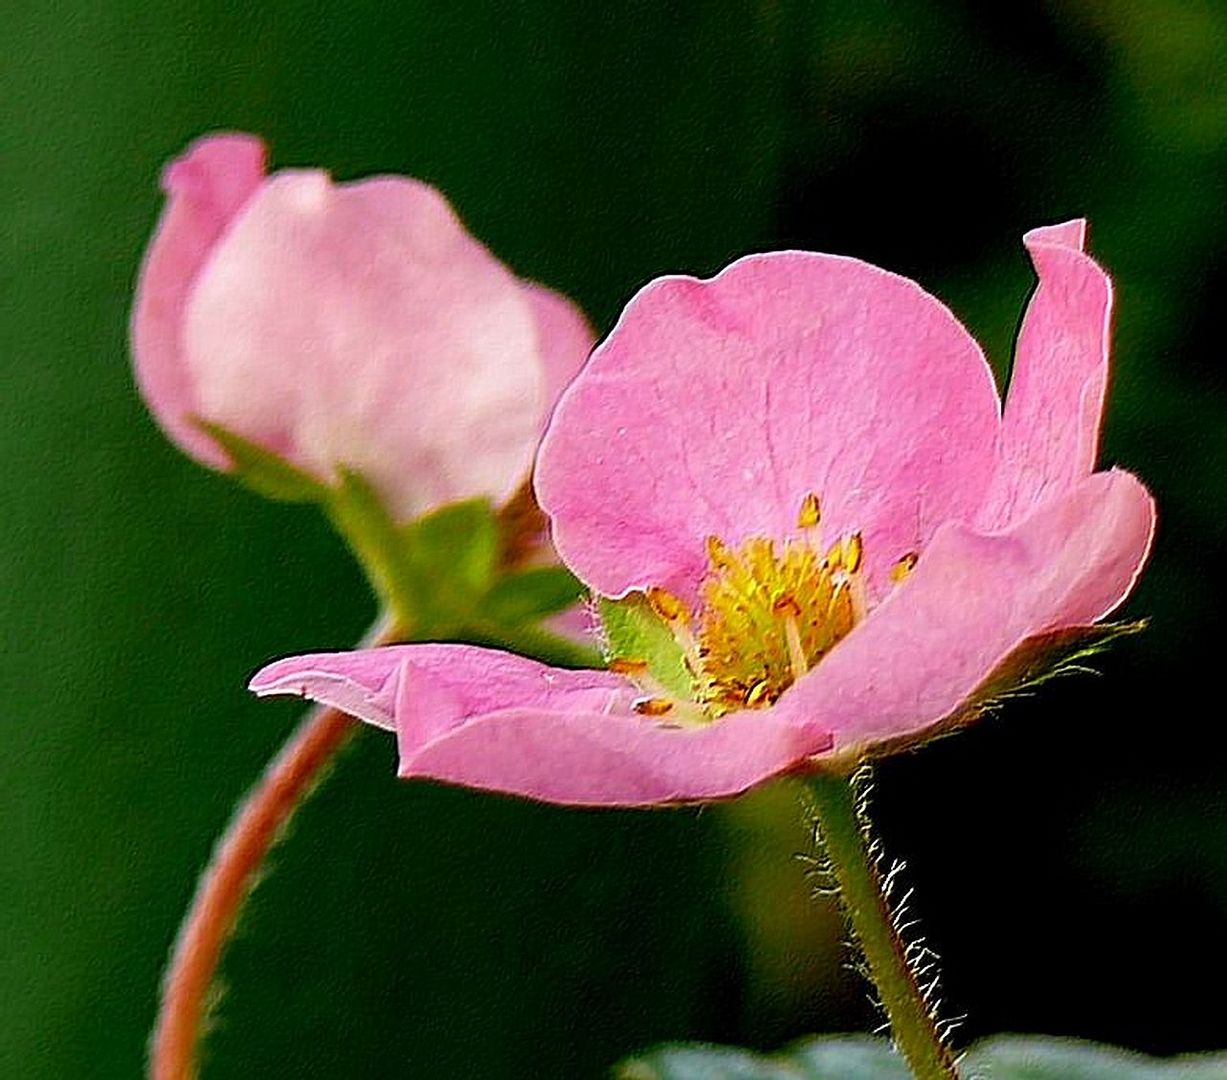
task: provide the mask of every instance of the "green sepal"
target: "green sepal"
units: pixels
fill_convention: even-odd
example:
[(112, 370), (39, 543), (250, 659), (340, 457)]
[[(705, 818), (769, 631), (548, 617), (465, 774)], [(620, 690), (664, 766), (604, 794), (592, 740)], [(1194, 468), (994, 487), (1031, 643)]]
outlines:
[(333, 485), (326, 484), (279, 456), (217, 424), (197, 420), (196, 425), (216, 441), (230, 459), (233, 476), (251, 490), (274, 501), (319, 503), (353, 552), (384, 608), (391, 612), (405, 632), (420, 638), (456, 637), (466, 630), (477, 639), (536, 654), (569, 666), (600, 666), (597, 652), (528, 625), (581, 601), (586, 590), (567, 569), (554, 566), (499, 573), (500, 531), (496, 510), (487, 497), (451, 503), (402, 525), (393, 520), (371, 483), (357, 471), (340, 468)]
[(482, 611), (489, 618), (498, 623), (511, 624), (529, 620), (537, 620), (562, 611), (581, 601), (586, 596), (586, 588), (563, 566), (544, 566), (509, 572), (494, 583), (482, 603)]
[(336, 486), (329, 491), (324, 507), (336, 531), (343, 537), (365, 572), (368, 581), (384, 607), (392, 613), (402, 627), (416, 631), (422, 621), (417, 586), (406, 556), (406, 546), (403, 532), (389, 516), (372, 486), (356, 472), (342, 469)]
[(603, 667), (602, 657), (597, 649), (556, 634), (530, 622), (511, 625), (480, 621), (463, 625), (455, 635), (456, 639), (472, 644), (508, 651), (553, 666), (576, 669), (598, 669)]
[(1087, 671), (1084, 662), (1105, 651), (1118, 640), (1140, 633), (1148, 626), (1146, 620), (1071, 627), (1027, 639), (994, 671), (976, 694), (976, 698), (992, 702), (1031, 691), (1056, 677)]
[(195, 418), (194, 424), (218, 444), (233, 464), (231, 475), (249, 489), (269, 499), (286, 502), (324, 502), (331, 493), (327, 485), (280, 456), (218, 425)]
[(1070, 627), (1025, 639), (999, 664), (956, 711), (932, 726), (908, 735), (876, 742), (869, 748), (862, 747), (826, 761), (833, 766), (840, 762), (853, 769), (866, 757), (882, 758), (915, 748), (954, 733), (1016, 697), (1029, 694), (1056, 677), (1092, 671), (1085, 662), (1106, 650), (1118, 640), (1141, 632), (1148, 625), (1145, 620)]
[(418, 633), (444, 637), (474, 619), (496, 576), (499, 541), (498, 524), (492, 504), (484, 498), (449, 504), (402, 525), (391, 519), (371, 484), (355, 472), (343, 470), (325, 505), (337, 531), (345, 538), (363, 566), (376, 593), (402, 624)]
[[(660, 1047), (623, 1063), (614, 1070), (615, 1080), (910, 1080), (911, 1072), (887, 1040), (863, 1036), (831, 1036), (802, 1041), (778, 1054), (764, 1055), (729, 1047), (681, 1044)], [(1073, 1039), (1004, 1035), (985, 1039), (973, 1046), (960, 1061), (960, 1075), (970, 1078), (990, 1077), (994, 1080), (1217, 1080), (1227, 1075), (1227, 1054), (1186, 1055), (1169, 1059), (1152, 1058), (1111, 1047)]]
[(467, 615), (475, 609), (494, 583), (499, 551), (499, 529), (493, 505), (484, 497), (446, 505), (414, 520), (402, 529), (402, 540), (418, 589), (430, 605), (453, 616)]
[(685, 660), (684, 652), (667, 624), (655, 613), (642, 593), (633, 593), (619, 600), (600, 599), (598, 604), (600, 617), (611, 658), (646, 662), (653, 678), (671, 693), (688, 700), (694, 697), (693, 678)]

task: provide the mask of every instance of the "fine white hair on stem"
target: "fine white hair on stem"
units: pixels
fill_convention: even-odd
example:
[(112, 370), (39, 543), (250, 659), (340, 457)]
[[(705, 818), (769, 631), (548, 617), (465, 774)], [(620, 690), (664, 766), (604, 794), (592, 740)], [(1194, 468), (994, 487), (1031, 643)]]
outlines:
[[(945, 1042), (965, 1019), (965, 1014), (944, 1016), (938, 956), (926, 937), (917, 933), (921, 920), (913, 911), (914, 887), (903, 887), (906, 864), (902, 859), (888, 860), (880, 839), (870, 834), (867, 809), (874, 787), (870, 767), (865, 765), (851, 778), (857, 801), (857, 813), (864, 831), (873, 871), (878, 876), (887, 916), (902, 950), (902, 958), (913, 979), (920, 998), (941, 1040)], [(811, 850), (800, 855), (815, 898), (839, 896), (838, 884), (822, 838), (821, 823), (811, 807), (807, 807), (811, 829)], [(874, 984), (866, 963), (850, 934), (846, 942), (850, 958), (843, 966), (869, 983), (868, 999), (879, 1014), (885, 1015), (885, 1007), (873, 989)], [(886, 1019), (875, 1029), (875, 1034), (890, 1033), (890, 1020)]]

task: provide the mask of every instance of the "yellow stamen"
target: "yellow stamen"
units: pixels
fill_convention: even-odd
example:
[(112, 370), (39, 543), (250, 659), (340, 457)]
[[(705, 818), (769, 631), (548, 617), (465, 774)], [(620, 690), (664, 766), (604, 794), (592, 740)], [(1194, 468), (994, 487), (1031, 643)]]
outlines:
[(700, 706), (713, 718), (738, 709), (767, 707), (816, 664), (851, 629), (859, 614), (852, 585), (859, 584), (859, 575), (844, 568), (847, 559), (859, 570), (863, 549), (859, 540), (834, 545), (829, 565), (807, 540), (796, 539), (777, 545), (767, 538), (752, 537), (733, 550), (718, 541), (709, 542), (710, 569), (700, 586), (694, 629), (697, 651), (691, 665)]
[(717, 536), (709, 535), (706, 540), (706, 547), (710, 564), (716, 569), (726, 569), (731, 565), (732, 555), (728, 547)]
[[(632, 679), (643, 695), (633, 705), (638, 714), (654, 717), (669, 716), (668, 724), (701, 725), (733, 711), (771, 707), (794, 682), (801, 679), (865, 617), (867, 604), (864, 537), (856, 530), (836, 541), (823, 558), (819, 529), (823, 511), (817, 494), (809, 491), (801, 501), (794, 537), (780, 541), (753, 535), (732, 548), (716, 535), (706, 537), (707, 570), (694, 595), (680, 596), (659, 586), (646, 590), (646, 600), (680, 647), (693, 685), (693, 696), (682, 700), (653, 679), (648, 663), (634, 656), (611, 659), (609, 669)], [(916, 556), (903, 560), (909, 570)]]
[(669, 623), (682, 622), (688, 622), (690, 614), (684, 602), (674, 594), (662, 588), (650, 587), (646, 594), (648, 602), (658, 616)]
[(827, 616), (836, 640), (846, 635), (856, 623), (855, 605), (851, 586), (846, 582), (841, 582), (836, 587), (832, 596)]
[(918, 560), (918, 555), (914, 552), (909, 552), (900, 559), (891, 569), (891, 578), (894, 583), (898, 584), (908, 577), (916, 565)]
[(863, 540), (861, 532), (855, 532), (843, 541), (842, 566), (846, 573), (855, 574), (860, 568), (863, 556)]
[(748, 708), (756, 708), (764, 701), (770, 689), (769, 684), (764, 680), (755, 684), (746, 696), (744, 705)]
[(830, 548), (825, 556), (824, 563), (830, 570), (835, 571), (841, 569), (844, 549), (844, 542), (838, 539)]
[(773, 607), (773, 611), (778, 615), (788, 618), (796, 619), (802, 614), (801, 609), (795, 598), (786, 594), (774, 602)]
[(641, 677), (648, 673), (649, 667), (647, 660), (631, 658), (620, 658), (616, 657), (608, 661), (608, 668), (611, 672), (632, 678)]
[(802, 503), (798, 518), (798, 529), (809, 529), (819, 525), (821, 518), (820, 504), (817, 495), (810, 491), (805, 497)]

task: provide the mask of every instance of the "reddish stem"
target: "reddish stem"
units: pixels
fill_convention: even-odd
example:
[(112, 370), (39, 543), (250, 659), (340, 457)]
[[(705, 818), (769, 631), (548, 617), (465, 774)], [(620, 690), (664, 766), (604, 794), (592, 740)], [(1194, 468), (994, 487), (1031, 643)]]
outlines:
[(161, 1005), (151, 1041), (149, 1076), (154, 1080), (194, 1080), (195, 1055), (214, 978), (223, 951), (266, 856), (299, 803), (333, 755), (358, 722), (334, 709), (318, 708), (309, 713), (241, 805), (216, 846), (212, 858), (201, 877), (190, 908), (179, 933), (163, 985)]
[[(264, 860), (301, 802), (321, 776), (322, 771), (359, 722), (333, 708), (317, 707), (308, 713), (236, 811), (199, 880), (197, 889), (179, 932), (163, 983), (160, 1009), (151, 1038), (148, 1066), (150, 1080), (195, 1080), (197, 1052), (217, 968), (244, 903), (259, 876)], [(389, 640), (388, 629), (381, 627), (363, 644), (376, 644)]]

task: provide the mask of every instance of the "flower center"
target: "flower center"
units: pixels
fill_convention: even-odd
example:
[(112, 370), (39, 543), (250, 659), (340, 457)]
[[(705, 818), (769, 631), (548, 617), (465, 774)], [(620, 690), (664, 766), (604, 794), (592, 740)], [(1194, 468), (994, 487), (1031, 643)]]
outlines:
[(787, 540), (779, 550), (771, 539), (750, 538), (734, 551), (712, 536), (708, 541), (709, 569), (701, 585), (692, 667), (698, 701), (713, 718), (742, 708), (759, 708), (771, 705), (852, 629), (865, 608), (860, 574), (862, 553), (859, 533), (846, 540), (835, 544), (825, 558), (805, 540)]
[[(863, 575), (863, 544), (860, 532), (839, 539), (822, 555), (818, 531), (820, 516), (818, 498), (810, 493), (803, 502), (797, 522), (798, 535), (779, 543), (767, 538), (751, 537), (733, 549), (713, 535), (707, 541), (708, 567), (699, 587), (697, 611), (692, 612), (684, 601), (661, 588), (648, 589), (647, 601), (680, 646), (691, 687), (690, 701), (656, 695), (644, 660), (615, 659), (611, 665), (639, 682), (649, 694), (636, 704), (641, 714), (670, 717), (677, 722), (704, 723), (738, 710), (769, 707), (855, 627), (865, 614), (866, 602)], [(917, 558), (910, 553), (897, 564), (892, 576), (897, 583), (909, 573)]]

